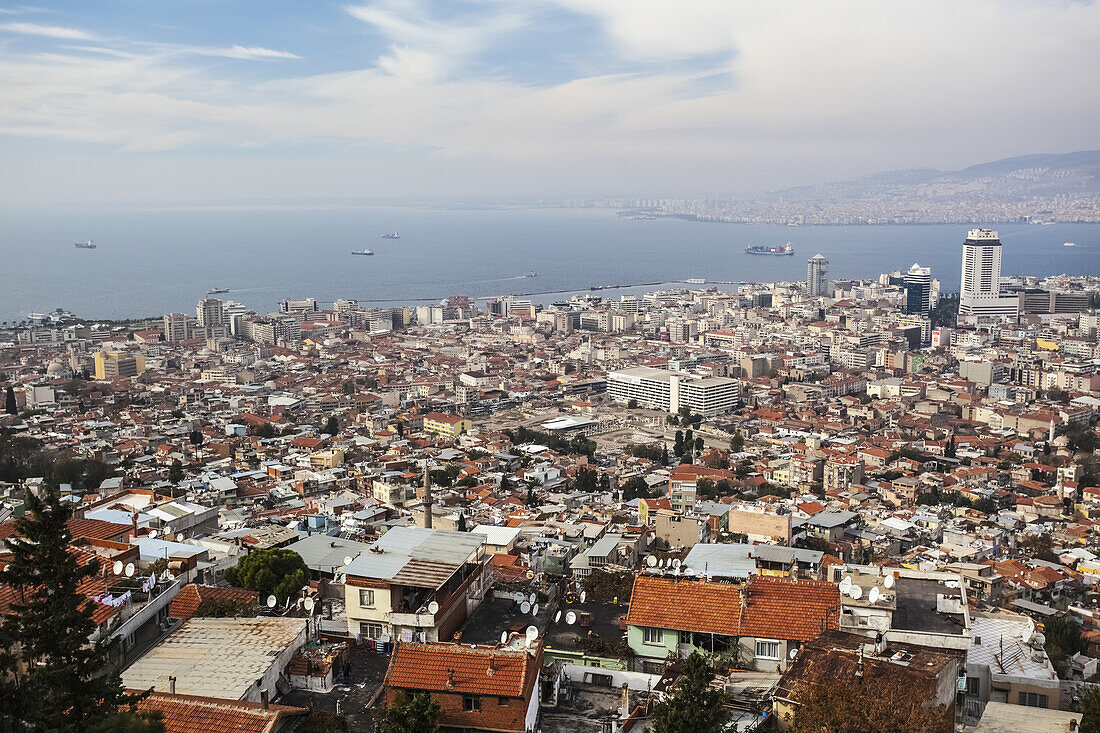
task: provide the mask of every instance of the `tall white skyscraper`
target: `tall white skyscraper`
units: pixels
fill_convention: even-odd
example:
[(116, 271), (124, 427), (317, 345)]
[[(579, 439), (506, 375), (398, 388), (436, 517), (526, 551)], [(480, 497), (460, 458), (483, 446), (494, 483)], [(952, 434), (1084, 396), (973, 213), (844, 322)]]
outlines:
[(1001, 255), (1002, 245), (995, 230), (984, 229), (971, 229), (963, 245), (959, 315), (992, 318), (1017, 317), (1019, 309), (1018, 298), (1013, 296), (1003, 297), (1001, 291)]
[(224, 307), (222, 301), (216, 298), (206, 298), (198, 303), (196, 307), (196, 313), (199, 326), (206, 328), (223, 326), (225, 322), (225, 318)]
[(828, 296), (828, 269), (829, 261), (821, 254), (819, 253), (808, 260), (806, 282), (808, 295), (812, 297)]

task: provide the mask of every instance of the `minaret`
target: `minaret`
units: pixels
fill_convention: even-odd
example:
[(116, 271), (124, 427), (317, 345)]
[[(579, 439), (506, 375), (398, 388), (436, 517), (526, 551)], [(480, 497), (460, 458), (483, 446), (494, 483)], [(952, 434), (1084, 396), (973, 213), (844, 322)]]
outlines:
[(425, 517), (425, 528), (431, 529), (433, 526), (432, 507), (433, 501), (432, 497), (430, 473), (429, 462), (425, 459), (424, 466), (424, 495)]

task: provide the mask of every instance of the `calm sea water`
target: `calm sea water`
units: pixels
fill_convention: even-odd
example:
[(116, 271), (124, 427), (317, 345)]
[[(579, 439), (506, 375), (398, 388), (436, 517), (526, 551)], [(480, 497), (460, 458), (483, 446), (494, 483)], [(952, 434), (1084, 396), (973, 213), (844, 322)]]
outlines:
[[(909, 267), (915, 261), (930, 267), (947, 292), (958, 288), (961, 247), (967, 225), (797, 227), (737, 225), (672, 219), (630, 220), (607, 210), (546, 209), (272, 208), (106, 211), (83, 214), (4, 214), (0, 219), (0, 320), (24, 319), (27, 313), (62, 307), (89, 318), (138, 317), (177, 311), (190, 313), (209, 287), (231, 288), (229, 296), (263, 313), (276, 309), (280, 299), (312, 296), (326, 303), (342, 297), (393, 305), (460, 294), (474, 297), (538, 291), (575, 291), (598, 285), (664, 282), (696, 277), (719, 281), (769, 281), (804, 279), (806, 260), (819, 251), (831, 260), (830, 278), (858, 278)], [(1100, 226), (1082, 225), (1000, 226), (1005, 274), (1100, 274)], [(794, 257), (753, 257), (742, 252), (747, 244), (782, 244), (789, 240), (796, 246)], [(72, 242), (96, 239), (97, 250), (77, 250)], [(352, 257), (351, 249), (373, 248), (374, 257)], [(401, 240), (379, 239), (387, 231), (400, 231)], [(528, 271), (538, 271), (538, 278), (523, 278)], [(535, 300), (548, 301), (560, 296), (539, 296)], [(612, 298), (628, 290), (603, 293)]]

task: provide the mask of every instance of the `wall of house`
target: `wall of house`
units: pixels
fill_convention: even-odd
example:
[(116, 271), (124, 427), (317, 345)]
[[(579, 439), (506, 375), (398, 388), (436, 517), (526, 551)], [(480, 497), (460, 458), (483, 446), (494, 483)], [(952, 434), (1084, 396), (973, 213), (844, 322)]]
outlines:
[[(537, 717), (538, 709), (538, 693), (533, 691), (531, 701), (520, 698), (507, 698), (504, 705), (497, 696), (485, 695), (479, 696), (481, 703), (481, 711), (467, 711), (463, 709), (464, 695), (460, 692), (440, 692), (434, 691), (429, 693), (432, 700), (440, 704), (441, 710), (440, 725), (445, 728), (453, 728), (479, 730), (510, 731), (521, 733), (534, 729), (534, 725), (528, 726), (528, 721), (532, 713)], [(386, 693), (387, 705), (391, 704), (399, 691), (393, 688), (387, 688)], [(540, 688), (536, 680), (535, 691)], [(416, 694), (413, 689), (409, 693)]]
[(629, 647), (639, 656), (660, 660), (666, 658), (671, 654), (676, 654), (678, 646), (679, 631), (664, 629), (661, 644), (650, 644), (643, 641), (643, 634), (642, 627), (630, 625), (627, 632), (627, 639)]
[(349, 634), (353, 636), (359, 633), (359, 624), (366, 621), (383, 624), (384, 631), (387, 631), (388, 624), (386, 620), (392, 606), (391, 594), (388, 588), (366, 588), (374, 591), (374, 608), (364, 608), (360, 606), (359, 595), (360, 586), (356, 586), (349, 583), (345, 585), (345, 605)]

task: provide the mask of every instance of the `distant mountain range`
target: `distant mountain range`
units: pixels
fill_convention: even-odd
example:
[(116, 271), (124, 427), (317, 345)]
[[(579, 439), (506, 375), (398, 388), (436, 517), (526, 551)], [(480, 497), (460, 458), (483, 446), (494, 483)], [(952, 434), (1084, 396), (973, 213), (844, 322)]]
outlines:
[(706, 221), (785, 224), (866, 224), (1050, 222), (1100, 223), (1100, 149), (1063, 154), (1028, 155), (975, 165), (958, 171), (919, 169), (884, 172), (833, 183), (796, 187), (726, 199), (646, 201), (610, 200), (603, 204), (646, 216), (669, 216)]
[(962, 195), (970, 196), (985, 194), (1001, 200), (1024, 200), (1034, 197), (1083, 194), (1100, 194), (1100, 149), (1062, 154), (1037, 154), (1010, 158), (974, 165), (958, 171), (944, 171), (933, 169), (913, 169), (883, 172), (838, 182), (819, 185), (788, 188), (774, 192), (770, 195), (786, 199), (823, 200), (849, 199), (893, 195), (920, 199)]

